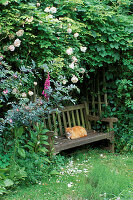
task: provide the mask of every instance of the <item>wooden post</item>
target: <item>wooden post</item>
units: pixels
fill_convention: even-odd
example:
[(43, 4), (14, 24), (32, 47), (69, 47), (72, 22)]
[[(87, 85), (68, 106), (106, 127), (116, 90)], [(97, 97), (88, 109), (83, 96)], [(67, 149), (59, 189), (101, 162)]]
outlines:
[(106, 84), (105, 73), (105, 69), (103, 69), (103, 89), (105, 90), (104, 97), (105, 105), (107, 106), (108, 105), (107, 98), (107, 93)]
[[(113, 131), (109, 134), (111, 134), (110, 143), (109, 147), (110, 147), (111, 152), (114, 153), (115, 146), (114, 145), (114, 131)], [(110, 132), (112, 128), (113, 130), (113, 122), (111, 120), (109, 123), (109, 126)]]

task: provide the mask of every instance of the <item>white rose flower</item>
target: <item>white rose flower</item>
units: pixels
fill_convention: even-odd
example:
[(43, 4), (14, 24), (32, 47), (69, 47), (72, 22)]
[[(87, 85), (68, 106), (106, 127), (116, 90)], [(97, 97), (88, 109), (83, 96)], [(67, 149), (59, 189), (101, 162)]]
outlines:
[(33, 96), (31, 95), (35, 94), (31, 91), (28, 92), (29, 96)]
[(68, 32), (70, 34), (72, 31), (71, 27), (70, 29), (69, 27), (67, 30), (67, 34)]
[(23, 28), (22, 30), (21, 28), (20, 30), (16, 32), (16, 35), (19, 37), (23, 36), (24, 32)]
[(77, 33), (75, 33), (74, 36), (76, 38), (80, 35)]
[(73, 183), (71, 181), (68, 185), (68, 187), (72, 187)]
[(17, 47), (19, 47), (21, 43), (21, 40), (17, 39), (14, 41), (14, 46)]
[(17, 89), (15, 87), (12, 91), (12, 94), (16, 94), (17, 93)]
[(9, 2), (7, 0), (3, 5), (5, 6), (9, 4)]
[(45, 12), (50, 12), (50, 8), (48, 7), (46, 7), (44, 11)]
[(51, 7), (50, 10), (51, 13), (56, 13), (57, 12), (57, 8), (55, 7)]
[(25, 92), (21, 94), (23, 98), (27, 97), (27, 94)]
[(33, 15), (32, 17), (28, 19), (27, 17), (26, 20), (26, 21), (30, 23), (33, 21)]
[(80, 49), (81, 51), (85, 53), (87, 49), (87, 47), (85, 47), (81, 46)]
[(40, 3), (35, 4), (37, 5), (38, 8), (40, 5)]
[(72, 59), (75, 63), (76, 62), (78, 61), (76, 57), (74, 56), (73, 55)]
[(77, 83), (78, 82), (78, 78), (74, 75), (73, 76), (71, 79), (71, 80), (73, 83)]
[(68, 66), (72, 69), (74, 69), (75, 65), (74, 67), (74, 62), (73, 62)]
[(14, 51), (15, 49), (14, 45), (11, 45), (7, 48), (11, 51)]
[(46, 20), (53, 19), (53, 15), (49, 14), (51, 15), (46, 16)]
[(35, 87), (37, 84), (37, 82), (34, 82)]
[(84, 68), (80, 68), (80, 73), (84, 74), (85, 70)]
[(62, 82), (64, 86), (67, 82), (68, 81), (64, 79)]
[(73, 49), (71, 47), (67, 49), (66, 52), (68, 55), (72, 55), (73, 51)]

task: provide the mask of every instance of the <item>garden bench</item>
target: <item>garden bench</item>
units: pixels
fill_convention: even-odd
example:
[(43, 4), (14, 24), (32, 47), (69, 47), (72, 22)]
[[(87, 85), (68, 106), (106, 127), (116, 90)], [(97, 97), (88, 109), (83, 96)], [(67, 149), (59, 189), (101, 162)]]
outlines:
[[(53, 153), (56, 154), (64, 150), (83, 145), (102, 140), (106, 139), (110, 141), (110, 149), (113, 153), (114, 151), (114, 138), (113, 123), (118, 121), (118, 119), (116, 118), (100, 118), (99, 116), (91, 115), (89, 111), (88, 103), (84, 102), (83, 104), (76, 105), (64, 107), (58, 114), (56, 111), (49, 114), (47, 119), (45, 119), (45, 123), (47, 127), (50, 131), (48, 134), (49, 137), (48, 140), (50, 144), (50, 150), (54, 149), (53, 150)], [(72, 139), (67, 139), (65, 135), (65, 128), (68, 127), (72, 127), (74, 126), (80, 126), (84, 127), (87, 131), (88, 135), (85, 137), (80, 138), (71, 140)], [(91, 123), (94, 121), (108, 122), (108, 128), (106, 132), (102, 131), (96, 131), (91, 128)]]

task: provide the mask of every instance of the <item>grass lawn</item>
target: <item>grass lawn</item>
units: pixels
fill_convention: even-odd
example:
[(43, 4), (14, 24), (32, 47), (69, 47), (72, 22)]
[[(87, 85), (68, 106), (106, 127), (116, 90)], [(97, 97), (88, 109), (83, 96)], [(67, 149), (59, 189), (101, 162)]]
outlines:
[[(106, 151), (97, 149), (81, 149), (69, 154), (64, 155), (65, 157), (65, 165), (54, 169), (58, 171), (57, 173), (53, 171), (53, 175), (43, 179), (40, 183), (26, 187), (25, 186), (17, 188), (16, 190), (8, 195), (3, 197), (3, 200), (110, 200), (133, 200), (133, 154), (111, 154)], [(58, 155), (58, 160), (60, 157)]]

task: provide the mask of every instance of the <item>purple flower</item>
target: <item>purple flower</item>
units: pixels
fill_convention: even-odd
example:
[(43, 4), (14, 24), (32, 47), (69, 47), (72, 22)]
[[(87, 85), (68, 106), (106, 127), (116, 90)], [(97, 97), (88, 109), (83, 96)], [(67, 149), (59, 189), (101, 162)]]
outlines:
[(48, 102), (49, 97), (47, 93), (48, 89), (49, 91), (50, 83), (50, 76), (48, 71), (48, 75), (46, 80), (44, 84), (44, 89), (42, 93), (42, 96), (43, 94)]

